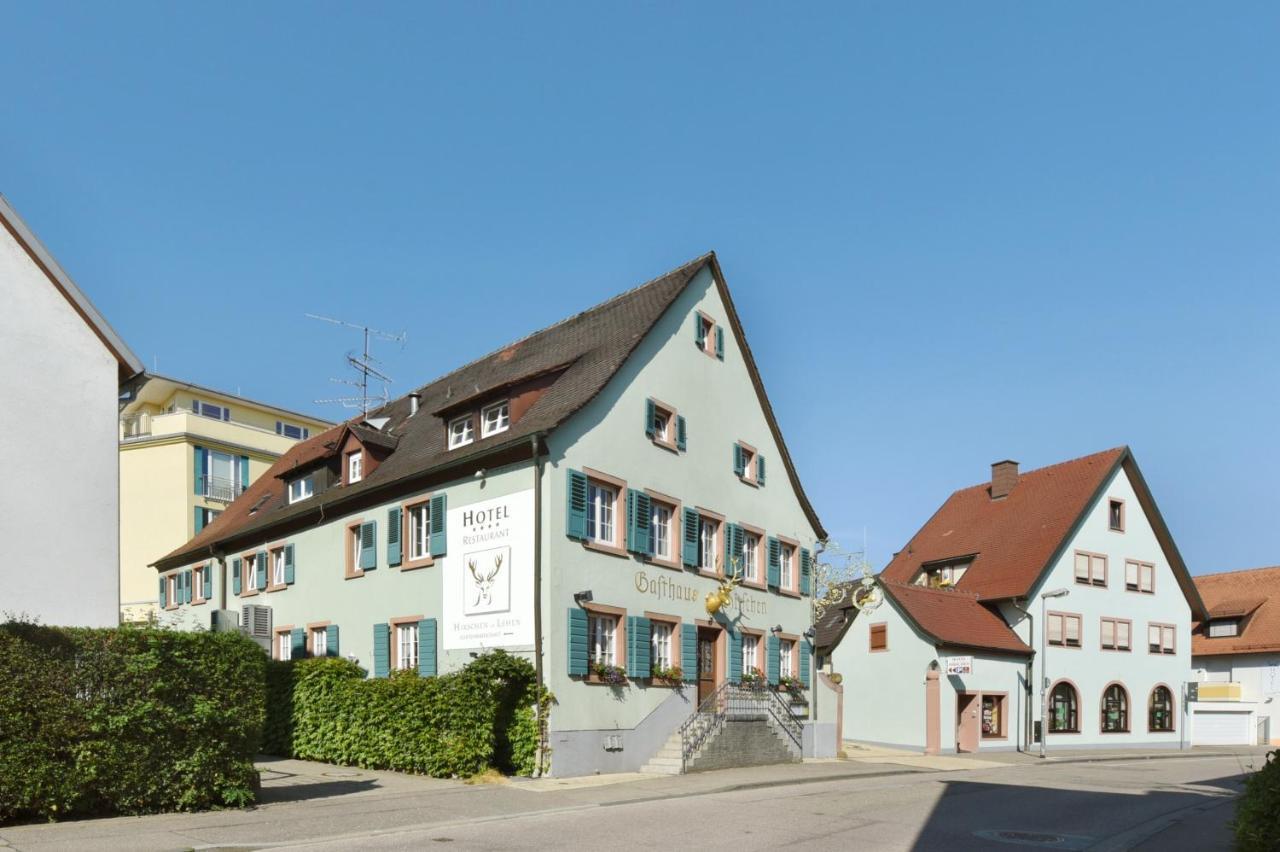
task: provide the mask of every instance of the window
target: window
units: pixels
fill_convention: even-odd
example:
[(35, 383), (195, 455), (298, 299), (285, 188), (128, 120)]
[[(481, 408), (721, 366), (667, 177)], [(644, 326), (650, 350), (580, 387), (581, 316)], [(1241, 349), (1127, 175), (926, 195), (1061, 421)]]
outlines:
[(591, 480), (588, 484), (587, 531), (588, 540), (611, 545), (615, 543), (615, 511), (617, 496), (617, 490), (611, 486)]
[(1106, 733), (1117, 733), (1128, 732), (1129, 728), (1128, 705), (1128, 698), (1126, 690), (1119, 684), (1112, 684), (1106, 688), (1103, 694), (1101, 713), (1101, 732)]
[(590, 650), (589, 662), (591, 666), (601, 665), (616, 666), (616, 641), (618, 618), (614, 615), (599, 613), (589, 613), (588, 624), (590, 640)]
[(672, 643), (674, 628), (671, 623), (660, 621), (651, 621), (651, 665), (654, 670), (666, 670), (672, 668)]
[(198, 400), (193, 400), (192, 405), (192, 411), (197, 415), (217, 420), (226, 421), (230, 421), (229, 410), (227, 407), (209, 403)]
[(245, 574), (245, 586), (248, 591), (257, 591), (258, 587), (257, 583), (258, 579), (257, 564), (258, 558), (256, 554), (251, 554), (243, 558), (243, 563)]
[(311, 655), (314, 657), (322, 657), (327, 656), (327, 627), (322, 626), (310, 629), (311, 649)]
[(672, 559), (671, 543), (672, 539), (671, 531), (673, 511), (673, 507), (651, 500), (651, 548), (652, 554), (655, 558), (667, 560)]
[(715, 323), (710, 317), (699, 313), (695, 324), (696, 332), (696, 342), (700, 349), (708, 354), (714, 354), (715, 340)]
[(1135, 561), (1126, 561), (1126, 590), (1150, 594), (1153, 593), (1154, 579), (1154, 565)]
[(196, 532), (200, 531), (211, 524), (221, 513), (222, 511), (203, 507), (196, 507)]
[(1091, 585), (1105, 587), (1107, 583), (1107, 557), (1104, 555), (1080, 552), (1075, 552), (1075, 580), (1077, 584)]
[(796, 587), (795, 566), (796, 547), (783, 541), (780, 545), (780, 589), (787, 591), (794, 591)]
[(739, 442), (734, 445), (735, 474), (748, 483), (756, 484), (757, 467), (756, 462), (756, 450), (748, 445)]
[(170, 574), (166, 579), (166, 606), (170, 607), (178, 605), (178, 579), (177, 574)]
[(276, 632), (276, 660), (286, 661), (292, 659), (292, 642), (291, 631), (287, 629), (283, 629)]
[(507, 431), (510, 425), (509, 406), (509, 400), (486, 407), (481, 413), (481, 431), (482, 437), (486, 437)]
[(200, 458), (196, 493), (208, 498), (224, 502), (230, 502), (242, 492), (242, 484), (248, 477), (244, 467), (247, 463), (247, 458), (207, 449), (195, 448)]
[(779, 672), (781, 677), (792, 677), (794, 673), (793, 659), (795, 648), (795, 641), (790, 639), (780, 639), (779, 644), (779, 651), (780, 659)]
[(1050, 733), (1079, 733), (1078, 712), (1078, 698), (1075, 688), (1067, 682), (1060, 682), (1053, 689), (1050, 696), (1048, 728)]
[(314, 475), (307, 475), (309, 476), (300, 477), (289, 482), (288, 491), (288, 502), (291, 504), (314, 496)]
[(742, 662), (744, 674), (760, 673), (759, 652), (760, 639), (758, 635), (744, 633), (742, 637)]
[(1006, 737), (1005, 724), (1005, 707), (1007, 696), (983, 694), (981, 698), (981, 736), (985, 739), (996, 739)]
[(1100, 633), (1102, 649), (1126, 651), (1131, 650), (1131, 622), (1124, 620), (1105, 617), (1101, 619)]
[(363, 475), (363, 455), (362, 451), (355, 451), (347, 455), (347, 484), (353, 484), (360, 481)]
[(943, 564), (929, 565), (924, 566), (921, 574), (916, 581), (916, 585), (926, 585), (933, 588), (940, 588), (952, 586), (958, 583), (964, 575), (971, 563), (971, 558), (960, 561)]
[(208, 566), (198, 566), (193, 569), (192, 592), (192, 599), (196, 602), (200, 602), (204, 600), (203, 596), (204, 580), (206, 573), (209, 569)]
[(655, 440), (666, 443), (672, 443), (671, 430), (671, 413), (665, 409), (655, 405), (653, 407), (653, 415), (651, 424), (652, 436)]
[(1066, 647), (1081, 647), (1081, 616), (1077, 615), (1050, 612), (1047, 617), (1047, 638), (1050, 645)]
[(1174, 706), (1171, 692), (1167, 687), (1160, 685), (1153, 689), (1149, 703), (1149, 732), (1172, 732), (1174, 728)]
[(1124, 531), (1124, 503), (1120, 500), (1113, 499), (1109, 501), (1109, 526), (1112, 531)]
[(699, 515), (699, 534), (698, 567), (702, 572), (716, 572), (716, 557), (719, 522), (709, 517)]
[(302, 440), (309, 437), (309, 429), (306, 427), (298, 426), (280, 421), (276, 421), (276, 434), (296, 440)]
[(448, 428), (448, 446), (450, 450), (472, 443), (474, 439), (474, 429), (472, 415), (469, 414), (451, 421)]
[(743, 542), (742, 559), (744, 568), (743, 575), (746, 580), (759, 583), (763, 582), (763, 577), (761, 576), (759, 554), (760, 549), (759, 545), (760, 541), (759, 535), (743, 530)]
[(430, 502), (428, 501), (408, 508), (408, 514), (409, 528), (408, 532), (409, 544), (409, 559), (413, 561), (427, 558), (430, 554), (429, 541), (431, 521), (430, 510)]
[(1149, 637), (1148, 641), (1150, 654), (1166, 654), (1171, 655), (1176, 653), (1175, 642), (1175, 626), (1151, 623), (1148, 629)]
[(418, 622), (403, 622), (396, 624), (396, 639), (397, 655), (396, 668), (404, 670), (412, 670), (418, 667)]
[(348, 527), (348, 551), (349, 555), (347, 576), (360, 576), (363, 572), (361, 564), (362, 537), (361, 533), (363, 524), (357, 523)]
[(869, 650), (874, 651), (883, 651), (887, 650), (887, 623), (870, 624)]
[(1219, 619), (1208, 622), (1208, 636), (1211, 638), (1234, 637), (1239, 635), (1240, 619)]
[(285, 553), (283, 548), (271, 551), (272, 569), (272, 576), (271, 585), (276, 586), (285, 586)]

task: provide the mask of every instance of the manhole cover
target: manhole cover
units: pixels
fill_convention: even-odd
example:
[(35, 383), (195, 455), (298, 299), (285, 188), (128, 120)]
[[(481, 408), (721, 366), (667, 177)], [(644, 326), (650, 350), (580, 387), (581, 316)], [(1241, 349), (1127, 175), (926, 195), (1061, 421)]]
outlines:
[(1081, 850), (1087, 848), (1093, 841), (1092, 837), (1022, 830), (986, 830), (975, 832), (975, 836), (985, 839), (1015, 845), (1034, 846), (1043, 848), (1069, 850)]

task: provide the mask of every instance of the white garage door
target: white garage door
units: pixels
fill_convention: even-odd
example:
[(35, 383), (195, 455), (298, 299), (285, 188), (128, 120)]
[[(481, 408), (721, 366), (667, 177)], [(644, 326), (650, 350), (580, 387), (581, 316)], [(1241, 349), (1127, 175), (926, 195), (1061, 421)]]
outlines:
[(1247, 712), (1197, 711), (1194, 715), (1194, 721), (1192, 733), (1193, 745), (1251, 745), (1255, 737), (1250, 724), (1251, 714)]

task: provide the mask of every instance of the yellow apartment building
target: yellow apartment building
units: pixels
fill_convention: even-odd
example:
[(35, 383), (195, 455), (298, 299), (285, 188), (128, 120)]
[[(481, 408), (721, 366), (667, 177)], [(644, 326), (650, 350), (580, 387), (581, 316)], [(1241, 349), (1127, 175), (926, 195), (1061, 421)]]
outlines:
[(158, 608), (157, 572), (148, 565), (192, 538), (295, 443), (333, 425), (318, 418), (162, 376), (148, 374), (145, 384), (120, 412), (119, 455), (120, 507), (120, 615), (122, 621), (146, 621)]

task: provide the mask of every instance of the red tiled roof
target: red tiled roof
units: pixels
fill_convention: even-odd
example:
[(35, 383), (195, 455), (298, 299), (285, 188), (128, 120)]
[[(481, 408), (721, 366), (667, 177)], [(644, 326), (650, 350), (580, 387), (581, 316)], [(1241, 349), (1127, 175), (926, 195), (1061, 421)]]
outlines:
[(916, 626), (941, 644), (1030, 655), (1033, 650), (1013, 632), (1000, 616), (979, 601), (975, 595), (956, 589), (939, 589), (889, 582), (881, 582), (885, 591)]
[(976, 553), (959, 587), (985, 600), (1026, 596), (1099, 489), (1128, 452), (1122, 447), (1022, 473), (1012, 491), (1003, 499), (991, 500), (989, 482), (956, 491), (884, 569), (883, 576), (887, 581), (910, 584), (924, 564)]
[(1204, 656), (1243, 653), (1273, 653), (1280, 650), (1280, 566), (1198, 576), (1194, 579), (1211, 617), (1242, 617), (1239, 636), (1211, 638), (1205, 635), (1203, 622), (1193, 628), (1192, 656)]

